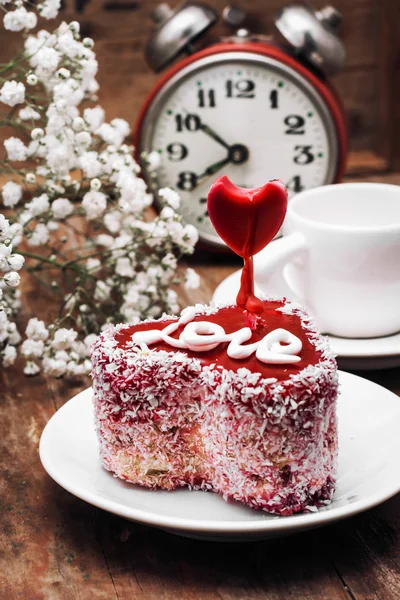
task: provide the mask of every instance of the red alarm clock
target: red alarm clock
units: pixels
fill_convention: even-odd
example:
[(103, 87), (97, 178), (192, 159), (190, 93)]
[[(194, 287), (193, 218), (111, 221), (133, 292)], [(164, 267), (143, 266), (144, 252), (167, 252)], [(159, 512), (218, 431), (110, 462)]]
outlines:
[[(232, 36), (193, 53), (176, 63), (163, 75), (146, 100), (137, 121), (135, 145), (139, 156), (157, 152), (159, 158), (150, 165), (142, 160), (143, 174), (157, 201), (157, 190), (164, 187), (176, 188), (182, 198), (179, 210), (186, 222), (197, 226), (201, 243), (216, 249), (225, 247), (209, 220), (206, 203), (207, 193), (214, 180), (224, 173), (238, 186), (251, 188), (259, 186), (269, 179), (279, 178), (286, 184), (290, 196), (303, 190), (339, 181), (343, 172), (346, 155), (346, 127), (341, 102), (325, 78), (341, 68), (346, 54), (336, 32), (341, 16), (332, 6), (316, 12), (305, 6), (295, 5), (284, 8), (276, 17), (275, 24), (286, 44), (280, 44), (271, 37), (255, 36), (241, 28)], [(158, 5), (154, 15), (157, 27), (146, 47), (147, 61), (157, 71), (161, 70), (182, 51), (191, 51), (193, 42), (217, 20), (217, 13), (204, 3), (190, 2), (172, 10), (166, 4)]]

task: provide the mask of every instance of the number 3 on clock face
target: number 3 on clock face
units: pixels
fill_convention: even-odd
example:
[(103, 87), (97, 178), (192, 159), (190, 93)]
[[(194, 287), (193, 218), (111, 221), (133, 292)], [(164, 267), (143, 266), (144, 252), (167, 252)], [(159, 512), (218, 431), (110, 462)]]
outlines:
[(140, 137), (140, 150), (147, 152), (156, 151), (160, 153), (161, 163), (154, 177), (147, 177), (153, 191), (168, 186), (177, 190), (181, 197), (180, 211), (186, 221), (198, 227), (201, 239), (214, 243), (221, 243), (209, 220), (206, 207), (206, 199), (209, 188), (218, 176), (225, 174), (237, 185), (244, 187), (256, 187), (273, 178), (279, 178), (287, 185), (290, 196), (303, 190), (334, 181), (338, 155), (338, 146), (333, 121), (328, 109), (315, 89), (295, 71), (273, 59), (242, 52), (228, 52), (197, 61), (175, 74), (160, 90), (145, 116)]

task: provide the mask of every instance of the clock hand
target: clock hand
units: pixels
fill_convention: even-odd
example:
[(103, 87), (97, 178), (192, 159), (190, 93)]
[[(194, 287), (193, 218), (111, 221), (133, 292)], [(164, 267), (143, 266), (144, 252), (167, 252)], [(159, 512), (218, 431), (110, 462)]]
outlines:
[(247, 147), (241, 144), (235, 144), (230, 146), (228, 155), (223, 159), (214, 163), (205, 169), (201, 174), (197, 175), (196, 180), (197, 182), (195, 187), (197, 186), (200, 180), (206, 177), (210, 176), (214, 174), (220, 169), (224, 166), (229, 163), (237, 164), (241, 164), (247, 161), (249, 156), (249, 151)]
[[(205, 134), (209, 136), (228, 150), (230, 149), (230, 145), (223, 140), (210, 126), (204, 123), (199, 119), (199, 123), (198, 128), (204, 132)], [(187, 110), (183, 108), (183, 112), (187, 115), (189, 114)]]
[(203, 123), (200, 123), (200, 129), (209, 136), (217, 142), (227, 149), (230, 150), (230, 145), (225, 142), (216, 132), (207, 125)]
[(210, 176), (214, 174), (221, 168), (230, 162), (231, 162), (231, 159), (229, 155), (227, 157), (211, 165), (204, 170), (201, 174), (197, 175), (197, 181), (205, 177), (206, 177)]

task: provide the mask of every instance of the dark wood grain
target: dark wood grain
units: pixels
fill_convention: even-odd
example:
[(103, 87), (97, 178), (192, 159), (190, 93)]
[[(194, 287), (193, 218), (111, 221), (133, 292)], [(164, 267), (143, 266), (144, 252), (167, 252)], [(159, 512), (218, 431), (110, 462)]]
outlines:
[[(198, 541), (183, 538), (127, 521), (86, 504), (65, 491), (52, 481), (41, 466), (38, 454), (39, 439), (45, 424), (62, 404), (88, 385), (88, 381), (67, 382), (24, 377), (16, 367), (0, 373), (0, 600), (160, 600), (374, 600), (398, 600), (400, 593), (400, 495), (363, 514), (328, 527), (286, 538), (245, 544)], [(238, 268), (238, 262), (228, 256), (208, 257), (197, 255), (191, 261), (202, 276), (201, 289), (180, 294), (182, 303), (208, 302), (217, 283)], [(358, 373), (400, 395), (400, 369), (393, 370)], [(25, 312), (39, 315), (49, 308), (42, 296), (34, 289), (26, 291), (29, 302)], [(400, 184), (400, 174), (385, 175), (385, 182)], [(377, 175), (366, 179), (380, 180)]]

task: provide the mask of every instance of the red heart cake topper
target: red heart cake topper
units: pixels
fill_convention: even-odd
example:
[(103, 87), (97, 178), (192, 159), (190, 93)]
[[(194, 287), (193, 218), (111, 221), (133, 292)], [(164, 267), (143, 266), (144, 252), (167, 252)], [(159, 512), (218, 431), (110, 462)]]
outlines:
[(287, 189), (280, 180), (271, 180), (261, 187), (248, 189), (236, 187), (227, 176), (221, 176), (211, 187), (208, 196), (208, 213), (217, 233), (234, 252), (243, 258), (248, 258), (262, 250), (274, 237), (282, 225), (287, 209)]
[[(251, 313), (261, 314), (263, 310), (263, 303), (254, 294), (253, 256), (262, 250), (274, 237), (282, 225), (287, 209), (287, 190), (284, 184), (279, 180), (272, 180), (258, 188), (246, 189), (235, 186), (227, 176), (222, 176), (211, 187), (208, 196), (208, 213), (216, 231), (223, 240), (233, 251), (244, 259), (244, 267), (242, 273), (240, 290), (237, 297), (237, 304), (245, 308)], [(253, 320), (253, 329), (255, 325)]]

